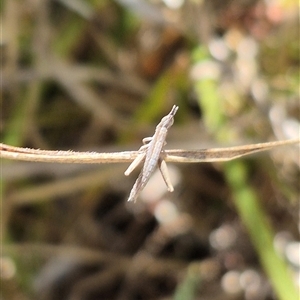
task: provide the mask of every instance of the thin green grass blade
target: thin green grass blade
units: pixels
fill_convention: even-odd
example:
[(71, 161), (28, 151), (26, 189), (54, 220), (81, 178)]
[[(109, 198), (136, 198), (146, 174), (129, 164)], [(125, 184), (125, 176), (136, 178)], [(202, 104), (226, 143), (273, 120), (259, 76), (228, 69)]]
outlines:
[(273, 239), (274, 241), (274, 234), (267, 217), (261, 205), (255, 190), (247, 184), (247, 169), (245, 165), (242, 161), (233, 161), (225, 164), (225, 171), (228, 182), (232, 189), (232, 197), (238, 213), (248, 231), (254, 246), (255, 247), (262, 265), (279, 299), (284, 300), (298, 300), (299, 298), (296, 288), (291, 277), (291, 273), (283, 259), (278, 254), (274, 248)]
[[(298, 300), (299, 297), (290, 272), (286, 264), (281, 257), (277, 254), (273, 244), (274, 234), (270, 224), (266, 213), (260, 204), (259, 198), (255, 190), (247, 183), (248, 173), (245, 163), (241, 160), (224, 163), (224, 170), (225, 176), (231, 188), (233, 201), (240, 217), (248, 232), (263, 267), (274, 289), (278, 298), (282, 300)], [(230, 128), (222, 110), (222, 101), (220, 96), (217, 91), (217, 79), (207, 78), (199, 78), (195, 84), (195, 89), (198, 96), (199, 105), (202, 109), (205, 124), (209, 131), (214, 135), (216, 139), (222, 142), (226, 140), (230, 140), (230, 136), (234, 135), (233, 130)], [(195, 50), (194, 57), (197, 63), (210, 59), (205, 49), (200, 48)]]

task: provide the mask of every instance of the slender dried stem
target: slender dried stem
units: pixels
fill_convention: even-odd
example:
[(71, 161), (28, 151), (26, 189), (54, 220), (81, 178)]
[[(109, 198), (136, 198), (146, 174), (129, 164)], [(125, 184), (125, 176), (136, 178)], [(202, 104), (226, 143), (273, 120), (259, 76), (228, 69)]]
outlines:
[[(108, 152), (107, 153), (89, 152), (80, 152), (55, 150), (53, 151), (16, 147), (0, 143), (0, 158), (4, 158), (8, 159), (38, 162), (67, 163), (120, 163), (131, 162), (141, 153), (138, 151)], [(164, 159), (166, 162), (189, 163), (214, 162), (229, 161), (250, 154), (268, 150), (281, 146), (300, 143), (300, 139), (294, 139), (290, 140), (271, 142), (246, 145), (233, 147), (190, 150), (177, 149), (164, 151), (165, 155)]]

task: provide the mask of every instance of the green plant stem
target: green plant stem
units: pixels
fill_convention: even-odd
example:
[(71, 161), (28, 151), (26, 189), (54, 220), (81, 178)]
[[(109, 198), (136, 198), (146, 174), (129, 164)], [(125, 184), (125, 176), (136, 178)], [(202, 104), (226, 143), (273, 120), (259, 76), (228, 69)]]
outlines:
[(248, 231), (263, 267), (279, 299), (284, 300), (299, 300), (299, 295), (293, 282), (289, 271), (285, 262), (276, 252), (273, 244), (274, 234), (269, 223), (256, 193), (247, 183), (247, 171), (245, 163), (238, 161), (225, 163), (225, 171), (227, 179), (232, 189), (232, 197), (238, 213)]

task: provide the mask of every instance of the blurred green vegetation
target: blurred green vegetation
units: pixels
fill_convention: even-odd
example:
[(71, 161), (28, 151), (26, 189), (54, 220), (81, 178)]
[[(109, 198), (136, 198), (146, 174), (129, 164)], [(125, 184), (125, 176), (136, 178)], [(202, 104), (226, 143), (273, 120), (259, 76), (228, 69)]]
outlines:
[[(151, 135), (156, 125), (175, 102), (180, 108), (169, 136), (171, 144), (183, 149), (227, 146), (299, 137), (299, 38), (297, 5), (292, 1), (267, 2), (263, 1), (187, 1), (177, 9), (170, 8), (162, 1), (110, 1), (25, 1), (9, 0), (2, 6), (3, 18), (2, 62), (1, 141), (11, 145), (44, 149), (62, 149), (112, 151), (137, 148), (143, 137)], [(179, 212), (178, 220), (170, 225), (161, 224), (155, 217), (155, 206), (137, 204), (135, 209), (127, 208), (125, 200), (135, 178), (125, 178), (119, 168), (103, 167), (50, 166), (1, 160), (1, 216), (3, 256), (11, 258), (16, 265), (16, 273), (7, 279), (1, 278), (4, 299), (70, 299), (73, 292), (80, 299), (242, 299), (245, 294), (229, 295), (221, 286), (222, 276), (232, 269), (255, 269), (261, 277), (262, 287), (267, 280), (273, 285), (265, 296), (263, 290), (252, 298), (298, 300), (291, 269), (299, 275), (299, 266), (292, 268), (277, 252), (274, 241), (278, 233), (287, 232), (294, 240), (300, 240), (297, 225), (299, 206), (299, 150), (288, 147), (282, 150), (229, 163), (176, 167), (182, 178), (169, 199)], [(237, 241), (230, 249), (214, 249), (210, 241), (211, 232), (229, 223), (236, 231)], [(57, 269), (57, 264), (66, 246), (73, 248), (74, 259)], [(28, 195), (40, 193), (40, 201), (24, 204), (14, 202), (15, 195)], [(207, 270), (208, 276), (198, 269), (208, 258), (220, 267), (217, 271)], [(96, 177), (95, 167), (102, 175), (98, 186), (85, 178)], [(225, 260), (233, 252), (238, 263), (228, 267)], [(56, 270), (56, 277), (49, 279), (47, 266)], [(70, 191), (58, 194), (57, 183)], [(47, 197), (43, 193), (42, 186), (47, 187)], [(53, 196), (48, 194), (53, 183)], [(239, 245), (238, 240), (244, 240), (246, 245)], [(107, 284), (107, 290), (98, 282)]]

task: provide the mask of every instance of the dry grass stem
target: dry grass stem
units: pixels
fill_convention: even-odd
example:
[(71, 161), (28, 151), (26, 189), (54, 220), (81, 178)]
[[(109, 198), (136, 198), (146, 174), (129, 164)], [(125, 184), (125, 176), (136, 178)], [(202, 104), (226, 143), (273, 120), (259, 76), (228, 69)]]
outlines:
[[(0, 158), (37, 162), (66, 163), (120, 163), (131, 162), (140, 154), (139, 151), (133, 151), (111, 152), (104, 153), (92, 152), (83, 152), (52, 150), (45, 150), (16, 147), (0, 143)], [(166, 162), (187, 163), (214, 162), (229, 161), (250, 154), (273, 149), (280, 146), (289, 145), (300, 143), (300, 139), (292, 139), (288, 140), (262, 143), (231, 147), (191, 150), (177, 149), (164, 151), (164, 159)]]

